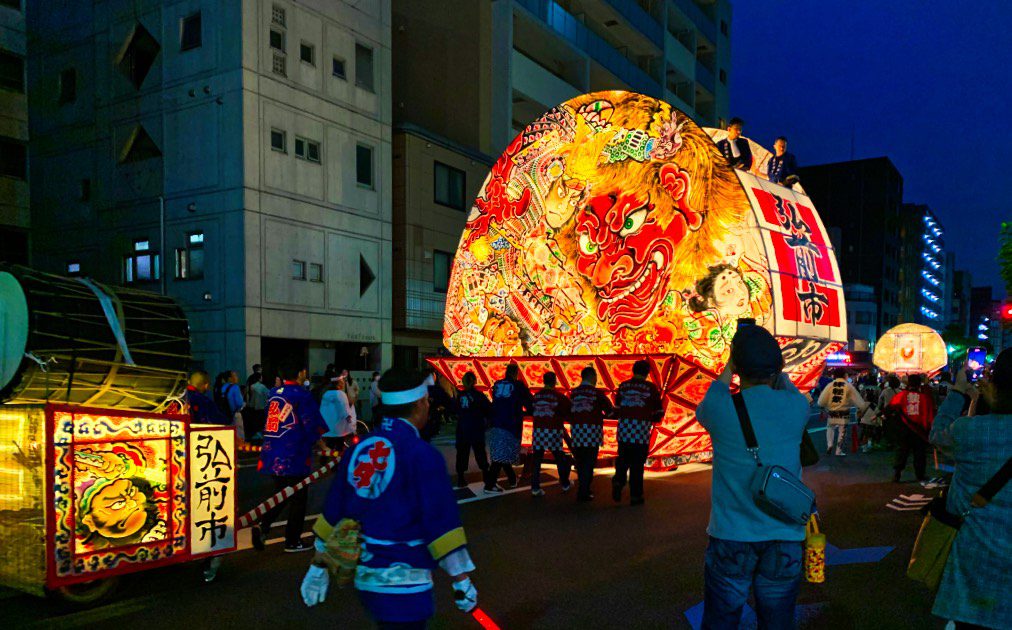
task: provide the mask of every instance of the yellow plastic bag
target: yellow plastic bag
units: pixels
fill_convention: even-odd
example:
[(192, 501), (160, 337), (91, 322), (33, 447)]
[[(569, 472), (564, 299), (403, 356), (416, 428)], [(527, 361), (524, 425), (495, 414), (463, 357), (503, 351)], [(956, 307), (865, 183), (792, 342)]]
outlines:
[(925, 516), (915, 542), (907, 570), (907, 576), (912, 579), (923, 583), (933, 590), (938, 589), (952, 545), (958, 532), (957, 528), (943, 522), (930, 513)]
[(809, 519), (806, 530), (804, 561), (804, 569), (805, 579), (811, 583), (825, 583), (825, 561), (826, 537), (819, 530), (814, 513)]

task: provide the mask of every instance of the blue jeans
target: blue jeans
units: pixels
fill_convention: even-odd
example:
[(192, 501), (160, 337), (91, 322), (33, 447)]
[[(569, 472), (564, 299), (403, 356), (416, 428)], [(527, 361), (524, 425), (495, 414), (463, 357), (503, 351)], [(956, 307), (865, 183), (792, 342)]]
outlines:
[(738, 542), (710, 537), (705, 556), (704, 584), (705, 588), (702, 628), (706, 630), (736, 630), (739, 626), (743, 608), (748, 598), (750, 586), (754, 592), (759, 630), (794, 629), (794, 612), (802, 571), (802, 543), (786, 541)]

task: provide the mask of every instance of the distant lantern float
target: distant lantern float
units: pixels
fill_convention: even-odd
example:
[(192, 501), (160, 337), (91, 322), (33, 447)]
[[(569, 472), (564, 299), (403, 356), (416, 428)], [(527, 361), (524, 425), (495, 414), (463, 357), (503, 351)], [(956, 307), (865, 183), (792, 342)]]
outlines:
[(877, 342), (873, 357), (875, 366), (887, 372), (902, 374), (934, 374), (946, 366), (948, 361), (946, 344), (939, 334), (927, 326), (911, 323), (904, 323), (889, 329)]
[[(842, 347), (847, 338), (843, 292), (835, 256), (823, 225), (807, 196), (728, 166), (708, 134), (682, 112), (655, 98), (616, 90), (579, 96), (552, 109), (519, 133), (494, 164), (474, 202), (456, 254), (448, 289), (444, 325), (444, 344), (453, 356), (429, 359), (434, 368), (456, 384), (468, 370), (476, 374), (479, 389), (487, 390), (516, 361), (528, 386), (540, 387), (542, 373), (554, 370), (564, 391), (579, 385), (581, 368), (592, 364), (599, 372), (599, 385), (612, 394), (637, 359), (647, 359), (666, 402), (665, 416), (654, 435), (648, 465), (662, 469), (712, 456), (710, 437), (695, 420), (694, 409), (727, 360), (738, 319), (751, 318), (774, 334), (783, 348), (788, 373), (801, 390), (811, 389), (821, 372), (826, 356)], [(614, 426), (606, 425), (603, 458), (615, 454)]]

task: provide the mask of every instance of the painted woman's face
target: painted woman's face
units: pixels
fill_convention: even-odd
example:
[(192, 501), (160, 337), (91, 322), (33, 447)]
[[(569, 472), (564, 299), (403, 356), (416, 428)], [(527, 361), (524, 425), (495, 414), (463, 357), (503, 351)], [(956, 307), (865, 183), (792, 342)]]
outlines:
[(724, 270), (715, 278), (713, 300), (717, 309), (726, 315), (740, 314), (749, 310), (749, 291), (740, 273), (733, 270)]

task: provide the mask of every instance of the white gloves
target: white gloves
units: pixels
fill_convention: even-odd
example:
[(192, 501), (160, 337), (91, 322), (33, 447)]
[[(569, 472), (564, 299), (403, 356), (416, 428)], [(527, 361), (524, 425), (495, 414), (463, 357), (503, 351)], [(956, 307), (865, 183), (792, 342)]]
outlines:
[(329, 585), (329, 574), (327, 568), (311, 565), (302, 583), (300, 590), (303, 600), (307, 606), (311, 607), (324, 601)]
[(456, 606), (465, 613), (469, 613), (477, 607), (477, 591), (470, 578), (466, 578), (453, 584)]

